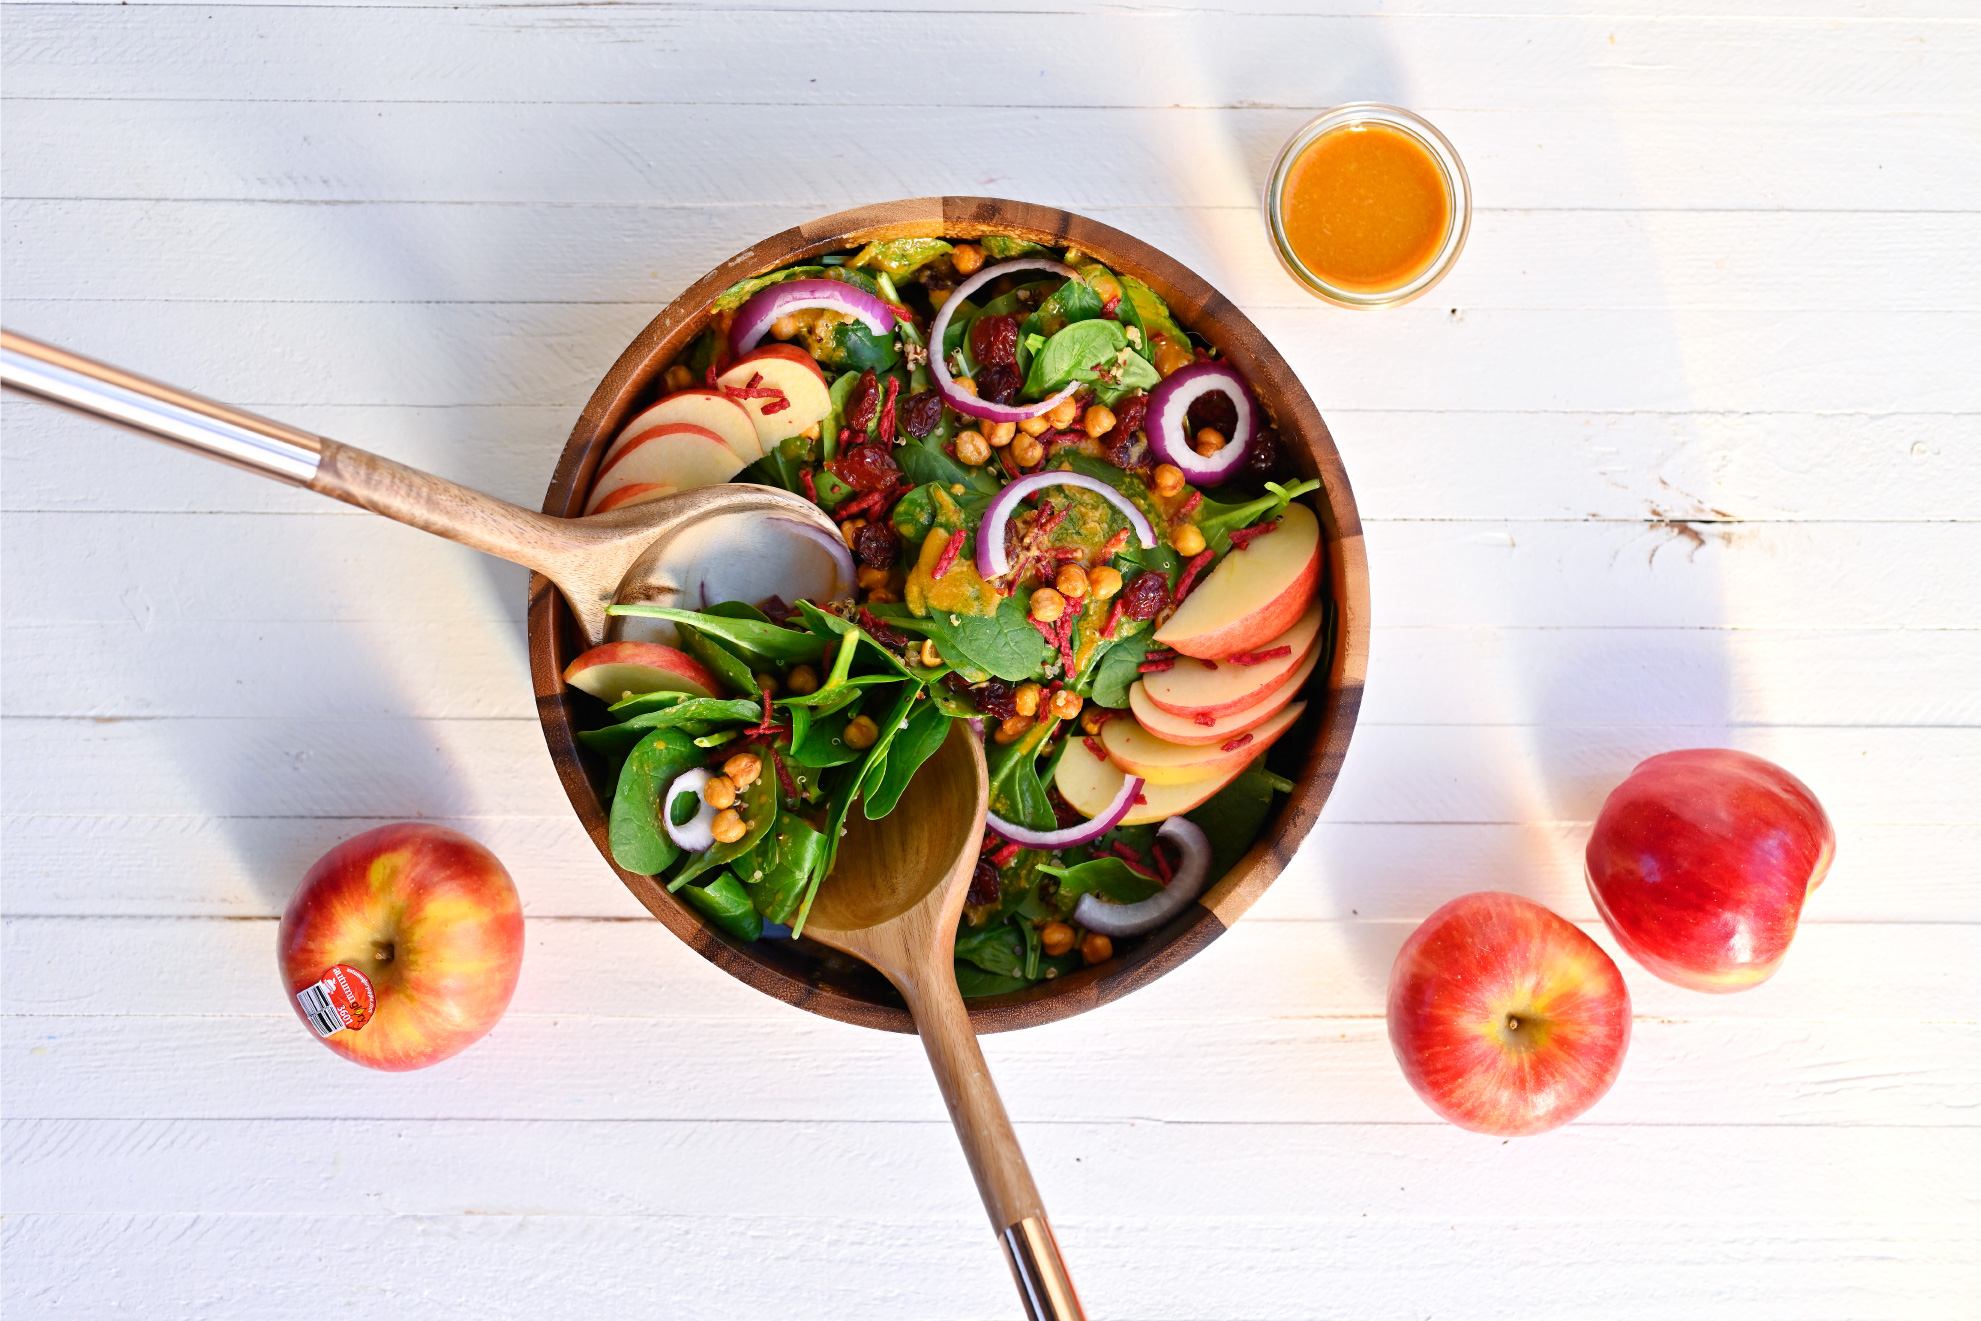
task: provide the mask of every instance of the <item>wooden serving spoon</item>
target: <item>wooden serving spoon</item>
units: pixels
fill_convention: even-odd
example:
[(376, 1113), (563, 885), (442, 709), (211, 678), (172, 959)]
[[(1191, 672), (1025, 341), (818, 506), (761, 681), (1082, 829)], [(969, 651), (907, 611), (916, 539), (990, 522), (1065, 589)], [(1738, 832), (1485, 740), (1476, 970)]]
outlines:
[[(606, 639), (607, 606), (616, 602), (695, 606), (688, 578), (706, 546), (747, 538), (767, 517), (793, 520), (838, 543), (839, 529), (817, 506), (797, 495), (766, 486), (733, 483), (682, 492), (639, 505), (574, 520), (534, 512), (368, 452), (296, 429), (7, 331), (0, 331), (0, 385), (250, 471), (314, 490), (540, 572), (561, 590), (593, 646)], [(844, 580), (831, 596), (850, 596), (854, 583)]]
[(956, 929), (978, 858), (987, 812), (987, 771), (981, 743), (961, 721), (955, 721), (944, 744), (920, 767), (893, 813), (878, 823), (853, 812), (833, 871), (821, 884), (806, 921), (804, 935), (864, 960), (899, 989), (915, 1022), (965, 1155), (1032, 1321), (1080, 1321), (1084, 1317), (1023, 1154), (985, 1063), (955, 979), (953, 958)]

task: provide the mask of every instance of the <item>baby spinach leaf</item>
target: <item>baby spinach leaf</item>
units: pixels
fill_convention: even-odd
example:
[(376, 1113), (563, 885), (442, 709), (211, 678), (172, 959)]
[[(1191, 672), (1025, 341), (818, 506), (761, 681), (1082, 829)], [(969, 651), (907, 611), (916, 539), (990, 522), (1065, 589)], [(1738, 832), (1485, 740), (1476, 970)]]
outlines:
[(939, 483), (945, 486), (960, 484), (978, 493), (977, 498), (982, 501), (999, 489), (1000, 481), (985, 468), (972, 469), (961, 464), (944, 452), (937, 437), (933, 435), (926, 441), (910, 441), (894, 450), (893, 456), (902, 473), (912, 481), (922, 484)]
[(637, 694), (608, 705), (608, 713), (616, 720), (623, 721), (651, 711), (663, 710), (689, 698), (689, 694), (679, 691), (659, 691), (645, 694)]
[(748, 649), (780, 664), (817, 661), (823, 655), (824, 641), (813, 632), (788, 629), (756, 619), (728, 617), (711, 612), (698, 612), (665, 607), (616, 604), (607, 608), (608, 614), (660, 618), (688, 624), (709, 635)]
[(677, 625), (677, 631), (683, 650), (715, 672), (729, 690), (756, 696), (760, 690), (747, 663), (720, 643), (688, 625)]
[[(909, 672), (903, 660), (852, 623), (820, 609), (809, 602), (801, 600), (798, 604), (808, 628), (820, 638), (837, 637), (841, 639), (852, 638), (856, 650), (852, 655), (854, 662), (859, 659), (878, 660), (884, 673), (889, 672), (899, 677), (909, 677)], [(836, 654), (834, 672), (840, 674), (842, 680), (847, 673), (845, 656)]]
[(794, 279), (815, 278), (825, 273), (826, 269), (823, 265), (801, 265), (742, 280), (731, 286), (716, 298), (713, 305), (716, 310), (723, 311), (738, 308), (758, 291), (772, 285)]
[(643, 712), (622, 722), (622, 727), (648, 729), (681, 727), (700, 722), (726, 722), (737, 723), (753, 721), (762, 713), (758, 703), (747, 699), (695, 698), (691, 697), (671, 705)]
[(684, 866), (668, 883), (669, 891), (678, 891), (682, 886), (703, 873), (725, 866), (751, 852), (774, 826), (778, 815), (775, 776), (760, 774), (757, 779), (739, 793), (736, 808), (746, 823), (746, 832), (739, 840), (729, 843), (717, 843), (707, 850), (690, 856)]
[(896, 280), (907, 277), (932, 260), (953, 250), (953, 245), (939, 238), (902, 238), (871, 242), (846, 264), (853, 268), (866, 267), (877, 268)]
[(1163, 887), (1159, 880), (1138, 874), (1120, 857), (1100, 857), (1066, 869), (1042, 864), (1039, 871), (1059, 877), (1061, 894), (1076, 896), (1092, 892), (1111, 903), (1135, 903), (1159, 893)]
[(743, 886), (750, 895), (758, 912), (770, 921), (788, 925), (795, 915), (815, 876), (821, 875), (828, 853), (825, 836), (796, 815), (782, 814), (772, 835), (753, 857), (740, 864)]
[[(1145, 335), (1162, 335), (1180, 346), (1189, 347), (1189, 337), (1175, 320), (1165, 302), (1147, 285), (1135, 277), (1120, 275), (1119, 279), (1124, 290), (1124, 303), (1132, 303), (1137, 322), (1144, 330)], [(1144, 350), (1153, 358), (1154, 348), (1152, 343)]]
[(1056, 824), (1056, 818), (1038, 772), (1037, 763), (1040, 748), (1048, 741), (1061, 722), (1055, 717), (1035, 726), (1009, 744), (993, 744), (988, 751), (989, 805), (992, 812), (1017, 824), (1034, 829), (1052, 829)]
[(975, 964), (958, 960), (954, 965), (956, 982), (960, 993), (966, 999), (994, 996), (1024, 989), (1030, 984), (1026, 979), (986, 972)]
[(976, 242), (990, 257), (1001, 260), (1021, 256), (1038, 255), (1051, 256), (1051, 250), (1036, 243), (1009, 236), (992, 234), (981, 237)]
[(1206, 498), (1195, 513), (1194, 520), (1205, 538), (1207, 547), (1220, 557), (1230, 546), (1230, 532), (1279, 516), (1291, 500), (1321, 488), (1317, 480), (1308, 480), (1288, 486), (1267, 482), (1267, 493), (1256, 499), (1238, 504), (1225, 504)]
[(726, 872), (704, 886), (690, 885), (680, 892), (688, 902), (702, 912), (720, 929), (744, 941), (754, 941), (762, 936), (762, 920), (745, 888), (732, 873)]
[(1021, 335), (1041, 334), (1049, 341), (1070, 324), (1102, 318), (1104, 303), (1102, 296), (1084, 277), (1066, 281), (1040, 304), (1035, 312), (1025, 320), (1021, 328)]
[(810, 341), (814, 356), (821, 366), (839, 370), (858, 371), (872, 369), (878, 372), (890, 369), (899, 362), (900, 355), (893, 334), (877, 335), (860, 322), (855, 321), (832, 326), (830, 339)]
[(1023, 939), (1009, 923), (997, 922), (960, 935), (955, 943), (955, 958), (1001, 977), (1024, 979), (1025, 948)]
[(861, 752), (846, 745), (843, 738), (845, 727), (857, 712), (857, 707), (850, 706), (828, 712), (813, 712), (801, 707), (790, 709), (792, 725), (790, 759), (798, 765), (818, 769), (845, 764), (861, 759)]
[[(1039, 677), (1054, 654), (1037, 630), (1027, 620), (1027, 606), (1017, 596), (1004, 598), (993, 616), (971, 616), (935, 611), (924, 617), (914, 617), (905, 606), (891, 607), (884, 617), (903, 629), (921, 633), (935, 641), (938, 651), (951, 662), (1014, 682)], [(879, 616), (879, 608), (869, 607)]]
[(685, 771), (701, 764), (705, 756), (680, 730), (658, 729), (644, 735), (628, 756), (620, 772), (609, 815), (609, 843), (614, 861), (627, 871), (645, 875), (656, 875), (675, 860), (680, 851), (665, 831), (659, 816), (660, 797), (665, 788)]
[(577, 738), (586, 748), (609, 759), (621, 759), (627, 757), (640, 741), (651, 732), (648, 727), (623, 724), (615, 724), (598, 729), (578, 731)]
[(905, 727), (896, 735), (888, 752), (885, 771), (878, 786), (867, 797), (863, 809), (868, 820), (882, 819), (892, 812), (916, 771), (941, 745), (949, 732), (950, 718), (934, 701), (925, 700), (915, 703)]
[(1203, 830), (1212, 848), (1211, 878), (1214, 882), (1239, 861), (1259, 835), (1271, 806), (1276, 777), (1265, 771), (1262, 759), (1255, 762), (1209, 799), (1184, 815)]
[(1073, 381), (1094, 381), (1100, 379), (1100, 369), (1112, 370), (1117, 358), (1126, 347), (1121, 324), (1108, 320), (1083, 320), (1069, 325), (1050, 336), (1033, 358), (1023, 393), (1041, 399)]
[[(845, 412), (853, 390), (858, 383), (859, 371), (848, 371), (833, 380), (828, 389), (828, 413), (820, 423), (822, 453), (827, 460), (837, 456), (839, 435), (845, 428)], [(819, 475), (830, 475), (821, 470)]]
[(1118, 710), (1129, 706), (1128, 689), (1140, 678), (1139, 667), (1144, 661), (1152, 634), (1141, 633), (1115, 641), (1101, 657), (1093, 673), (1091, 698), (1098, 705)]

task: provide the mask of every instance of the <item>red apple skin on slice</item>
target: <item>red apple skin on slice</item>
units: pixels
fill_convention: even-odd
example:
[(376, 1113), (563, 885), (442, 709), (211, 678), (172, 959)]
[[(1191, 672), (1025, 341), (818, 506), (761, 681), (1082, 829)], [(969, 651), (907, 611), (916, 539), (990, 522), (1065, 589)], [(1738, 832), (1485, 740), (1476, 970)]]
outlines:
[(756, 388), (781, 390), (788, 406), (771, 413), (763, 411), (779, 402), (772, 398), (738, 400), (750, 414), (756, 428), (759, 444), (764, 452), (785, 439), (796, 436), (823, 420), (831, 408), (825, 377), (809, 354), (791, 345), (773, 344), (751, 351), (735, 361), (717, 380), (725, 390), (749, 389), (752, 378), (763, 377)]
[(1138, 722), (1150, 733), (1169, 742), (1186, 746), (1220, 744), (1260, 726), (1284, 709), (1299, 692), (1319, 660), (1318, 649), (1311, 651), (1306, 661), (1275, 690), (1265, 701), (1204, 724), (1193, 718), (1180, 717), (1156, 707), (1147, 695), (1143, 681), (1138, 681), (1129, 689), (1130, 709)]
[(744, 465), (731, 448), (709, 429), (687, 423), (670, 423), (655, 427), (622, 449), (603, 466), (595, 482), (586, 513), (595, 513), (620, 488), (637, 484), (663, 484), (682, 491), (729, 482)]
[(1319, 575), (1321, 546), (1319, 522), (1308, 507), (1296, 503), (1288, 505), (1275, 529), (1254, 539), (1244, 549), (1231, 551), (1192, 591), (1168, 622), (1154, 634), (1154, 640), (1185, 655), (1209, 659), (1262, 648), (1266, 642), (1291, 628), (1311, 605)]
[(615, 509), (647, 502), (674, 493), (677, 488), (665, 483), (636, 483), (618, 488), (597, 503), (589, 512), (594, 513), (605, 513)]
[(633, 419), (621, 432), (606, 456), (607, 464), (624, 447), (655, 427), (672, 423), (689, 423), (703, 427), (719, 436), (746, 464), (763, 457), (763, 448), (758, 440), (754, 419), (741, 403), (714, 390), (690, 389), (668, 395)]
[(1255, 729), (1226, 740), (1239, 746), (1224, 745), (1198, 746), (1171, 743), (1152, 734), (1133, 719), (1113, 719), (1103, 728), (1100, 741), (1112, 760), (1129, 774), (1142, 776), (1154, 785), (1186, 784), (1225, 775), (1251, 762), (1297, 721), (1307, 705), (1301, 701), (1288, 706)]
[[(1054, 783), (1069, 805), (1090, 818), (1101, 813), (1121, 789), (1126, 774), (1111, 762), (1095, 755), (1084, 740), (1069, 749), (1060, 757)], [(1121, 825), (1152, 824), (1195, 809), (1241, 774), (1248, 762), (1221, 776), (1181, 785), (1144, 784), (1140, 801), (1133, 805)]]
[(624, 695), (678, 690), (694, 697), (722, 696), (724, 687), (712, 672), (689, 655), (659, 643), (627, 641), (603, 644), (580, 655), (566, 668), (563, 677), (571, 686), (609, 703), (620, 701)]
[(1285, 680), (1306, 663), (1317, 644), (1324, 615), (1322, 603), (1317, 599), (1290, 629), (1252, 650), (1268, 652), (1287, 645), (1289, 655), (1245, 667), (1222, 660), (1209, 663), (1182, 656), (1171, 670), (1150, 673), (1142, 681), (1148, 702), (1158, 709), (1188, 720), (1203, 715), (1221, 719), (1254, 707), (1277, 695)]

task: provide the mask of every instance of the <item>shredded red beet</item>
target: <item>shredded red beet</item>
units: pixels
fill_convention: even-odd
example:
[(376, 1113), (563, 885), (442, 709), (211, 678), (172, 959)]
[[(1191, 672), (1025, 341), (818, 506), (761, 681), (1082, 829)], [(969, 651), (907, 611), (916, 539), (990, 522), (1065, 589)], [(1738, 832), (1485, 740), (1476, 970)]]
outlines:
[(1008, 865), (1022, 849), (1021, 845), (1015, 842), (1009, 842), (992, 855), (990, 860), (995, 867), (1002, 868)]
[(1212, 660), (1199, 658), (1199, 664), (1204, 668), (1211, 671), (1216, 671), (1218, 668), (1218, 663)]
[(1138, 665), (1138, 673), (1155, 673), (1167, 671), (1173, 668), (1175, 664), (1174, 657), (1155, 660), (1147, 660)]
[(1207, 714), (1199, 714), (1194, 717), (1194, 722), (1200, 726), (1211, 727), (1216, 724), (1216, 716)]
[(1096, 564), (1104, 563), (1121, 550), (1129, 538), (1130, 531), (1126, 526), (1115, 532), (1096, 552)]
[(1181, 602), (1193, 587), (1198, 576), (1209, 563), (1213, 556), (1213, 552), (1208, 547), (1188, 562), (1181, 576), (1175, 595), (1175, 600)]
[(1254, 736), (1250, 733), (1240, 735), (1234, 739), (1221, 745), (1221, 751), (1231, 751), (1236, 750), (1252, 742)]
[(1086, 737), (1081, 741), (1097, 760), (1104, 761), (1110, 760), (1102, 744), (1095, 737)]
[(1231, 532), (1229, 537), (1233, 551), (1246, 550), (1251, 542), (1275, 529), (1280, 520), (1276, 518), (1264, 523)]
[(1186, 520), (1202, 505), (1202, 492), (1193, 490), (1190, 495), (1170, 517), (1169, 521), (1173, 525)]
[(1123, 602), (1117, 597), (1111, 604), (1101, 635), (1105, 639), (1112, 639), (1115, 635), (1118, 624), (1123, 612)]
[(801, 480), (806, 497), (816, 505), (820, 503), (815, 481), (813, 470), (805, 467), (801, 472)]
[(1291, 645), (1282, 645), (1260, 651), (1235, 653), (1225, 658), (1238, 666), (1253, 666), (1267, 661), (1285, 657), (1291, 654)]
[(891, 375), (887, 380), (885, 395), (880, 408), (878, 439), (882, 445), (892, 445), (896, 426), (896, 404), (901, 379)]
[(942, 579), (953, 566), (967, 538), (967, 529), (960, 527), (953, 531), (945, 544), (931, 573), (932, 579)]

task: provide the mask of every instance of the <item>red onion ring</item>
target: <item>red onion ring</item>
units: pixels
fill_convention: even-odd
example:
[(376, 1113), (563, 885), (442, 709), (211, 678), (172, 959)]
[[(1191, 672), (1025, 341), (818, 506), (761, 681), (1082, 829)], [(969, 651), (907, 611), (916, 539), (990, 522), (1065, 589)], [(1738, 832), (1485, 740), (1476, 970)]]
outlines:
[[(1150, 394), (1146, 427), (1150, 445), (1160, 459), (1179, 468), (1193, 486), (1215, 486), (1230, 478), (1241, 466), (1256, 442), (1258, 408), (1244, 379), (1232, 368), (1220, 361), (1204, 361), (1184, 367), (1163, 380)], [(1190, 407), (1204, 395), (1222, 392), (1232, 399), (1238, 417), (1233, 434), (1222, 448), (1210, 456), (1199, 455), (1190, 445), (1187, 416)]]
[(1133, 904), (1110, 903), (1091, 893), (1081, 895), (1075, 909), (1074, 920), (1088, 930), (1115, 938), (1144, 934), (1171, 919), (1200, 894), (1206, 884), (1211, 863), (1211, 848), (1203, 830), (1183, 816), (1168, 817), (1158, 831), (1158, 839), (1169, 838), (1177, 845), (1182, 859), (1172, 878), (1160, 893)]
[(826, 279), (803, 279), (768, 286), (750, 297), (739, 310), (730, 330), (731, 351), (739, 357), (757, 346), (778, 318), (806, 308), (826, 308), (853, 316), (877, 336), (893, 332), (897, 321), (887, 302), (848, 283)]
[(798, 533), (810, 539), (826, 551), (834, 561), (839, 577), (838, 589), (834, 594), (835, 599), (854, 594), (857, 578), (855, 562), (843, 539), (833, 536), (811, 522), (781, 515), (766, 515), (766, 521), (785, 524)]
[(998, 277), (1019, 270), (1043, 270), (1071, 279), (1079, 278), (1077, 272), (1061, 263), (1039, 258), (1018, 258), (987, 266), (953, 289), (936, 316), (929, 333), (929, 366), (937, 388), (947, 404), (961, 414), (994, 422), (1019, 422), (1041, 416), (1075, 393), (1080, 383), (1071, 383), (1050, 397), (1035, 404), (1007, 405), (981, 399), (956, 386), (948, 370), (943, 346), (950, 317), (972, 292)]
[(975, 558), (978, 575), (987, 581), (1009, 572), (1010, 566), (1005, 550), (1005, 529), (1017, 504), (1035, 491), (1051, 486), (1070, 486), (1098, 493), (1125, 516), (1144, 549), (1152, 549), (1157, 544), (1154, 529), (1146, 517), (1127, 497), (1098, 479), (1067, 471), (1048, 471), (1021, 477), (1002, 488), (987, 505), (977, 537)]
[(990, 828), (1005, 839), (1025, 847), (1046, 850), (1057, 850), (1085, 844), (1101, 836), (1118, 824), (1131, 810), (1145, 783), (1141, 777), (1126, 776), (1122, 788), (1100, 814), (1084, 823), (1048, 831), (1037, 831), (1007, 821), (993, 813), (986, 813), (986, 820)]

